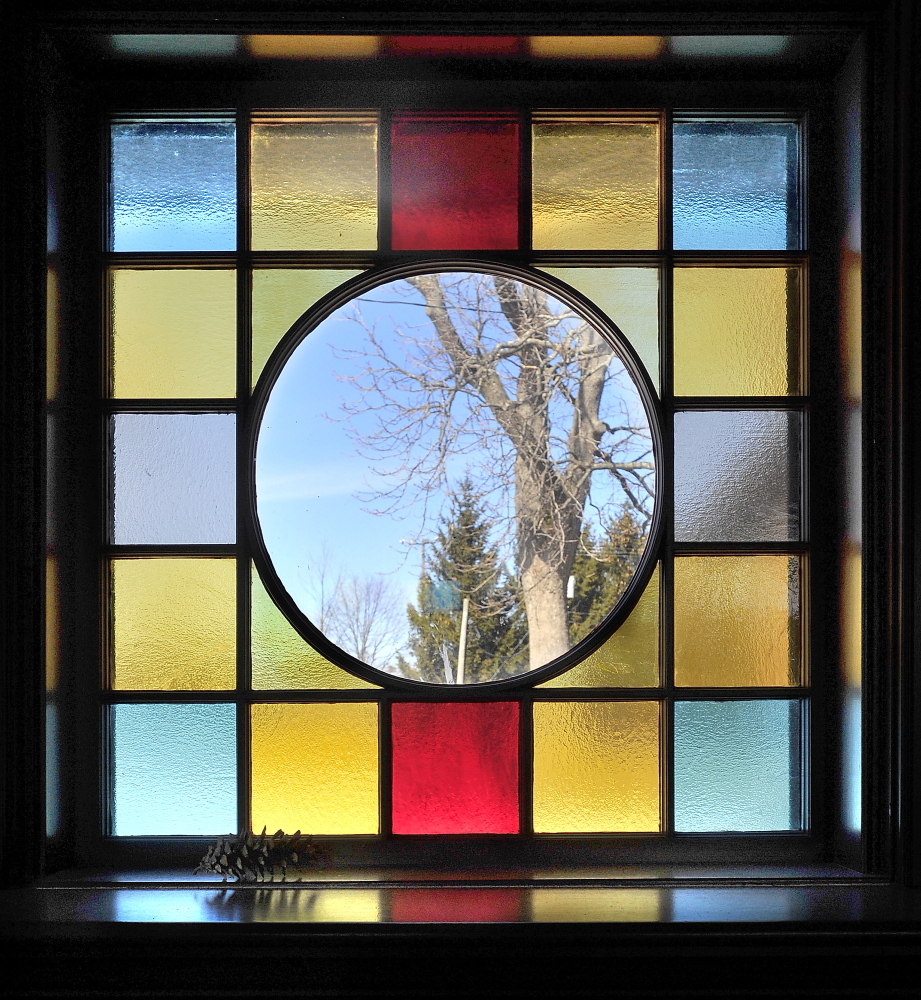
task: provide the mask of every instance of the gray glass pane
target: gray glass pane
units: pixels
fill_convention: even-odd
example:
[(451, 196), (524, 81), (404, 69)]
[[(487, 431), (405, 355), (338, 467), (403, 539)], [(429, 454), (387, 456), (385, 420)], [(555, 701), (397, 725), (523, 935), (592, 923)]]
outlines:
[(801, 717), (802, 705), (799, 701), (679, 702), (675, 703), (674, 771), (675, 829), (682, 832), (802, 830)]
[(124, 544), (235, 543), (235, 417), (230, 414), (121, 414), (114, 416), (114, 515), (113, 542)]
[(677, 541), (784, 541), (800, 539), (801, 513), (801, 486), (802, 414), (777, 411), (708, 411), (704, 412), (681, 412), (675, 415), (675, 537)]
[(235, 127), (233, 123), (151, 122), (134, 124), (117, 124), (112, 126), (112, 249), (116, 251), (230, 251), (236, 247), (236, 174)]
[(226, 704), (204, 705), (147, 704), (143, 705), (117, 705), (113, 707), (114, 777), (114, 835), (127, 836), (183, 835), (215, 835), (237, 829), (235, 756), (235, 706)]
[(723, 250), (792, 249), (798, 247), (798, 126), (794, 123), (725, 122), (688, 122), (675, 124), (673, 142), (673, 240), (675, 249), (719, 249)]

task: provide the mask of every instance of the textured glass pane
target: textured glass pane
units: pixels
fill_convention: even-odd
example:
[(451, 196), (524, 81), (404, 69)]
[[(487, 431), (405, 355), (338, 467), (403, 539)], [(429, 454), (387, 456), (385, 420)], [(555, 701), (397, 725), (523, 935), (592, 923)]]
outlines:
[(374, 834), (378, 832), (378, 707), (370, 703), (344, 704), (256, 704), (252, 708), (252, 828), (325, 835), (340, 834)]
[(235, 417), (230, 414), (119, 414), (114, 417), (114, 543), (121, 544), (235, 543)]
[(514, 249), (518, 247), (519, 133), (517, 121), (454, 119), (431, 120), (408, 118), (394, 122), (392, 133), (391, 166), (392, 202), (392, 245), (394, 249)]
[(354, 676), (329, 661), (307, 643), (293, 628), (274, 603), (253, 568), (252, 573), (251, 637), (252, 645), (252, 682), (255, 689), (282, 689), (286, 688), (309, 689), (372, 689), (377, 687)]
[(236, 272), (224, 270), (138, 270), (116, 269), (112, 271), (112, 368), (114, 396), (131, 398), (231, 397), (235, 394), (236, 352)]
[(583, 294), (609, 317), (626, 337), (643, 362), (655, 387), (659, 387), (659, 275), (656, 268), (563, 268), (549, 267), (542, 269), (565, 282)]
[(539, 702), (534, 704), (534, 787), (533, 792), (534, 830), (541, 833), (620, 832), (658, 831), (660, 824), (659, 787), (659, 705), (648, 702)]
[(202, 705), (137, 704), (113, 706), (114, 788), (114, 812), (113, 833), (120, 836), (213, 835), (228, 833), (237, 829), (235, 746), (236, 742), (235, 706), (226, 704)]
[(112, 561), (114, 657), (114, 688), (123, 689), (207, 690), (232, 688), (235, 684), (236, 622), (236, 562), (231, 559), (160, 558)]
[(233, 123), (149, 122), (137, 124), (116, 124), (112, 126), (112, 249), (118, 252), (155, 251), (227, 251), (236, 248), (236, 169), (235, 128)]
[(674, 247), (678, 249), (756, 250), (784, 250), (798, 247), (798, 125), (792, 123), (720, 122), (676, 122), (673, 134), (674, 201), (673, 205)]
[(674, 272), (674, 390), (677, 395), (773, 395), (796, 394), (802, 391), (800, 352), (799, 271), (791, 268), (678, 268)]
[(377, 124), (372, 121), (352, 121), (332, 119), (294, 122), (256, 123), (252, 129), (252, 245), (255, 250), (376, 249), (377, 245)]
[(408, 834), (517, 833), (520, 827), (518, 804), (518, 753), (519, 707), (517, 703), (490, 702), (484, 703), (394, 703), (392, 709), (393, 785), (393, 833)]
[(659, 569), (657, 566), (651, 579), (629, 617), (605, 643), (574, 668), (539, 686), (544, 687), (596, 687), (619, 686), (633, 687), (656, 686), (659, 682)]
[(802, 830), (801, 702), (779, 700), (773, 701), (679, 702), (675, 706), (674, 783), (676, 831), (682, 832)]
[(252, 385), (256, 383), (270, 355), (289, 328), (306, 310), (326, 294), (360, 272), (356, 270), (319, 269), (315, 270), (293, 269), (254, 270), (252, 278)]
[(802, 418), (800, 414), (773, 411), (717, 412), (682, 412), (675, 415), (675, 538), (679, 541), (776, 541), (797, 540), (800, 536)]
[(659, 125), (649, 122), (564, 121), (536, 123), (533, 128), (533, 246), (538, 249), (654, 249), (658, 247), (659, 145)]
[(787, 686), (801, 683), (801, 652), (800, 561), (798, 556), (782, 555), (679, 557), (674, 563), (675, 587), (674, 605), (675, 681), (680, 686)]

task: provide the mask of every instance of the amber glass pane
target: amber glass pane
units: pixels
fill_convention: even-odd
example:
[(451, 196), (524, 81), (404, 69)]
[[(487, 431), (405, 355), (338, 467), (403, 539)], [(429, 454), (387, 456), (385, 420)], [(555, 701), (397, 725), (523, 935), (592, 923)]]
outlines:
[(252, 385), (256, 383), (270, 355), (290, 326), (311, 306), (326, 294), (350, 278), (362, 272), (357, 270), (319, 269), (315, 270), (293, 269), (254, 270), (252, 281)]
[(169, 398), (174, 397), (231, 397), (235, 394), (236, 322), (236, 272), (228, 270), (144, 270), (114, 269), (111, 273), (112, 361), (113, 393), (117, 397)]
[(626, 337), (644, 364), (654, 385), (659, 387), (659, 372), (658, 307), (659, 281), (658, 270), (654, 268), (615, 268), (549, 267), (541, 269), (570, 285), (583, 294), (596, 306), (601, 309)]
[(316, 834), (373, 834), (378, 832), (378, 711), (376, 703), (343, 704), (256, 704), (252, 708), (252, 828)]
[(112, 561), (114, 657), (114, 688), (125, 690), (227, 690), (235, 684), (236, 620), (235, 559), (153, 558)]
[(674, 390), (677, 395), (774, 395), (797, 394), (803, 391), (800, 365), (799, 270), (792, 268), (680, 268), (674, 270)]
[(674, 614), (676, 684), (687, 686), (785, 686), (801, 683), (801, 655), (800, 560), (798, 556), (779, 555), (735, 556), (677, 557), (674, 567), (675, 581)]
[(568, 36), (531, 36), (528, 41), (531, 55), (538, 58), (566, 59), (644, 60), (657, 58), (665, 47), (665, 38), (658, 36), (627, 36), (572, 35)]
[(540, 702), (534, 704), (534, 829), (538, 832), (615, 832), (658, 831), (660, 824), (659, 791), (659, 704), (647, 702)]
[(659, 684), (659, 569), (657, 566), (651, 579), (629, 617), (605, 643), (574, 668), (539, 686), (544, 687), (603, 687), (616, 686), (635, 687), (654, 686)]
[(251, 633), (252, 655), (252, 681), (254, 689), (373, 689), (375, 686), (350, 674), (329, 661), (307, 643), (292, 627), (273, 602), (253, 568), (252, 573)]
[(533, 127), (533, 246), (538, 249), (654, 249), (658, 246), (659, 130), (656, 122), (568, 121), (538, 122)]
[(518, 249), (519, 128), (517, 121), (492, 118), (481, 120), (454, 115), (437, 119), (408, 116), (393, 122), (391, 150), (392, 217), (392, 248), (396, 250), (491, 249)]
[(252, 247), (257, 250), (374, 249), (377, 245), (377, 124), (372, 120), (315, 119), (308, 121), (286, 121), (254, 123), (252, 131)]

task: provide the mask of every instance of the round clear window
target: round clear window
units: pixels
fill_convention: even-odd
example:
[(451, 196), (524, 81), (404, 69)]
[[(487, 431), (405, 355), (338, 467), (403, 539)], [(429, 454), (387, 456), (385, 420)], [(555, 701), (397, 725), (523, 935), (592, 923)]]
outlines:
[(659, 437), (649, 379), (618, 331), (571, 291), (522, 270), (406, 269), (355, 279), (293, 327), (271, 360), (256, 390), (252, 439), (254, 516), (260, 572), (279, 606), (302, 635), (322, 651), (359, 674), (443, 685), (494, 683), (559, 670), (598, 642), (623, 619), (652, 569)]

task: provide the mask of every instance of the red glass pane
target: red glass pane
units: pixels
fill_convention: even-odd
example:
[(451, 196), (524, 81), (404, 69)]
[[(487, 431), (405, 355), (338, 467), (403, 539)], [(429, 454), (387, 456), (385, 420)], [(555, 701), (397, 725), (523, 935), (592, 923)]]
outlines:
[(510, 888), (464, 889), (447, 889), (410, 888), (391, 890), (390, 919), (395, 922), (514, 922), (523, 918), (525, 895), (523, 890)]
[(441, 118), (406, 116), (395, 121), (392, 128), (391, 170), (392, 184), (392, 247), (397, 250), (514, 249), (518, 247), (519, 154), (519, 128), (516, 120), (496, 118)]
[(517, 833), (519, 829), (518, 790), (518, 754), (519, 704), (489, 702), (485, 703), (394, 703), (392, 709), (393, 788), (392, 793), (393, 832), (403, 834)]
[(514, 55), (523, 51), (525, 40), (514, 36), (387, 36), (384, 45), (386, 54), (394, 56), (414, 56), (433, 57)]

